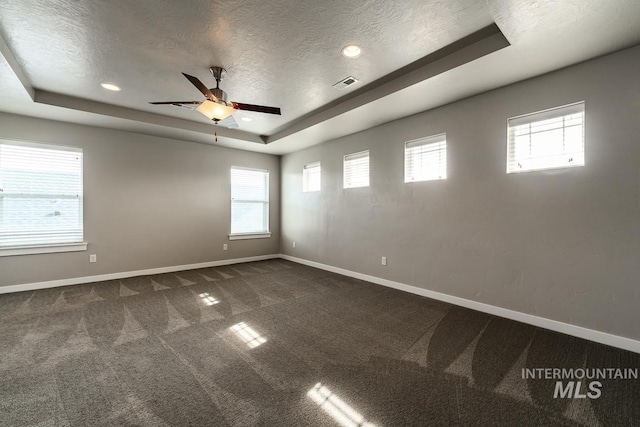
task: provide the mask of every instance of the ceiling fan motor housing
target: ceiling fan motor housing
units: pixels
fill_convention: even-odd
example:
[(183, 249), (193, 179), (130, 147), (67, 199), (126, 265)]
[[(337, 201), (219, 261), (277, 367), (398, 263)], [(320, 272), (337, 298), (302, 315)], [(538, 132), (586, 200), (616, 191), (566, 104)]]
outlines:
[(227, 103), (227, 93), (218, 87), (214, 88), (211, 88), (210, 90), (217, 99), (226, 103)]

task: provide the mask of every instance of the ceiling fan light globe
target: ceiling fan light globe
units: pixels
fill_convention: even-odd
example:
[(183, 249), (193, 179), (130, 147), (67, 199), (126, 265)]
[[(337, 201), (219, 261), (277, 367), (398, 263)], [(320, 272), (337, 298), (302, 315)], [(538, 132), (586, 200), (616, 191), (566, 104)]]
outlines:
[(206, 100), (199, 105), (196, 110), (211, 120), (221, 121), (228, 117), (236, 112), (236, 109), (230, 106), (225, 105)]

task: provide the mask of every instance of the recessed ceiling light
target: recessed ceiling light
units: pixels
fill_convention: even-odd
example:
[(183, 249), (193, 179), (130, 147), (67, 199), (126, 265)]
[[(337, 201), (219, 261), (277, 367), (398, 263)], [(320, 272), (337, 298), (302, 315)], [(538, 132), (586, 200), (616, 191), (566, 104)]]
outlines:
[(118, 86), (114, 84), (110, 83), (101, 83), (100, 86), (107, 90), (114, 91), (121, 91), (121, 88)]
[(249, 117), (241, 117), (241, 121), (242, 120), (246, 122), (251, 122), (253, 119)]
[(342, 50), (342, 53), (344, 57), (351, 58), (355, 58), (359, 57), (362, 51), (360, 47), (354, 44), (353, 44), (345, 46)]

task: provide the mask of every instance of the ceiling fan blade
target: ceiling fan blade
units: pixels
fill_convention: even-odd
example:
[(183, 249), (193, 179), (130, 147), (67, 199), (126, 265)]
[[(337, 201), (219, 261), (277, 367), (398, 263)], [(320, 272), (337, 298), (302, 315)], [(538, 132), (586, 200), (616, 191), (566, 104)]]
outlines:
[(168, 101), (166, 102), (149, 102), (149, 104), (158, 105), (192, 105), (201, 104), (202, 101)]
[(257, 105), (232, 102), (232, 106), (237, 109), (242, 110), (273, 114), (281, 115), (281, 109), (276, 107), (261, 106)]
[(193, 76), (183, 73), (182, 74), (206, 97), (206, 98), (214, 102), (218, 102), (218, 100), (208, 88), (197, 78)]
[(239, 128), (239, 126), (233, 116), (228, 116), (228, 117), (224, 119), (218, 123), (220, 125), (228, 128), (231, 129)]

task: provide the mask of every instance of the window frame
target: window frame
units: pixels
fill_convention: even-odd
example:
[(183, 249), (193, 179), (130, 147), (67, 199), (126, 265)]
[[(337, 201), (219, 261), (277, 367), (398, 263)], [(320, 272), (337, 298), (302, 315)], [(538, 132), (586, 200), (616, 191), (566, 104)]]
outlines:
[[(507, 148), (506, 165), (506, 174), (517, 174), (531, 172), (560, 170), (577, 168), (586, 166), (586, 101), (579, 101), (571, 103), (512, 117), (507, 119), (506, 134), (506, 144)], [(515, 152), (515, 135), (512, 141), (512, 128), (519, 126), (550, 120), (576, 114), (575, 110), (579, 110), (582, 114), (582, 163), (575, 163), (567, 162), (566, 164), (518, 169), (513, 168), (513, 163), (517, 161), (512, 158), (512, 152)], [(564, 152), (553, 157), (558, 157), (570, 154), (571, 153)], [(565, 130), (567, 126), (563, 125), (560, 129)], [(511, 124), (512, 120), (517, 123)], [(526, 119), (531, 117), (531, 121)]]
[[(343, 190), (348, 189), (363, 188), (367, 188), (371, 186), (370, 177), (371, 172), (370, 165), (370, 150), (363, 150), (361, 151), (347, 154), (343, 156)], [(347, 157), (352, 157), (366, 153), (367, 163), (367, 185), (347, 186), (347, 179), (346, 173), (347, 169), (346, 167), (347, 161)]]
[[(411, 183), (431, 181), (439, 181), (446, 180), (448, 176), (448, 159), (447, 144), (446, 131), (441, 133), (432, 135), (407, 141), (405, 141), (404, 146), (403, 157), (404, 167), (403, 171), (404, 183)], [(407, 166), (407, 150), (409, 150), (413, 147), (406, 147), (410, 144), (418, 142), (419, 141), (424, 141), (424, 143), (415, 146), (426, 146), (438, 144), (444, 144), (444, 175), (441, 175), (437, 178), (429, 178), (408, 180), (407, 175), (408, 171)], [(442, 147), (438, 152), (442, 152)]]
[[(302, 193), (309, 193), (320, 192), (322, 188), (322, 174), (321, 161), (318, 161), (303, 165), (302, 178)], [(316, 167), (320, 170), (318, 172), (319, 176), (318, 189), (309, 189), (309, 181), (308, 177), (309, 173), (307, 171), (311, 170)]]
[[(230, 181), (229, 190), (230, 188), (230, 231), (228, 237), (229, 240), (241, 240), (267, 238), (271, 238), (270, 225), (270, 173), (269, 169), (254, 168), (239, 166), (231, 166), (229, 175)], [(239, 232), (233, 233), (233, 205), (234, 201), (233, 194), (233, 179), (232, 177), (234, 169), (239, 170), (258, 172), (266, 173), (266, 181), (265, 179), (267, 200), (266, 201), (248, 200), (237, 200), (240, 202), (249, 202), (262, 203), (264, 206), (266, 229), (266, 231), (254, 232)]]
[[(82, 251), (86, 251), (88, 243), (85, 240), (85, 223), (84, 216), (85, 212), (84, 205), (84, 151), (81, 147), (51, 143), (28, 141), (10, 138), (0, 138), (0, 145), (9, 145), (26, 147), (47, 150), (53, 150), (80, 153), (81, 157), (80, 166), (80, 179), (82, 187), (82, 192), (80, 196), (80, 207), (82, 212), (81, 219), (81, 230), (82, 236), (80, 240), (76, 242), (51, 242), (36, 244), (5, 246), (0, 246), (0, 257), (56, 253)], [(0, 204), (2, 198), (0, 195)]]

